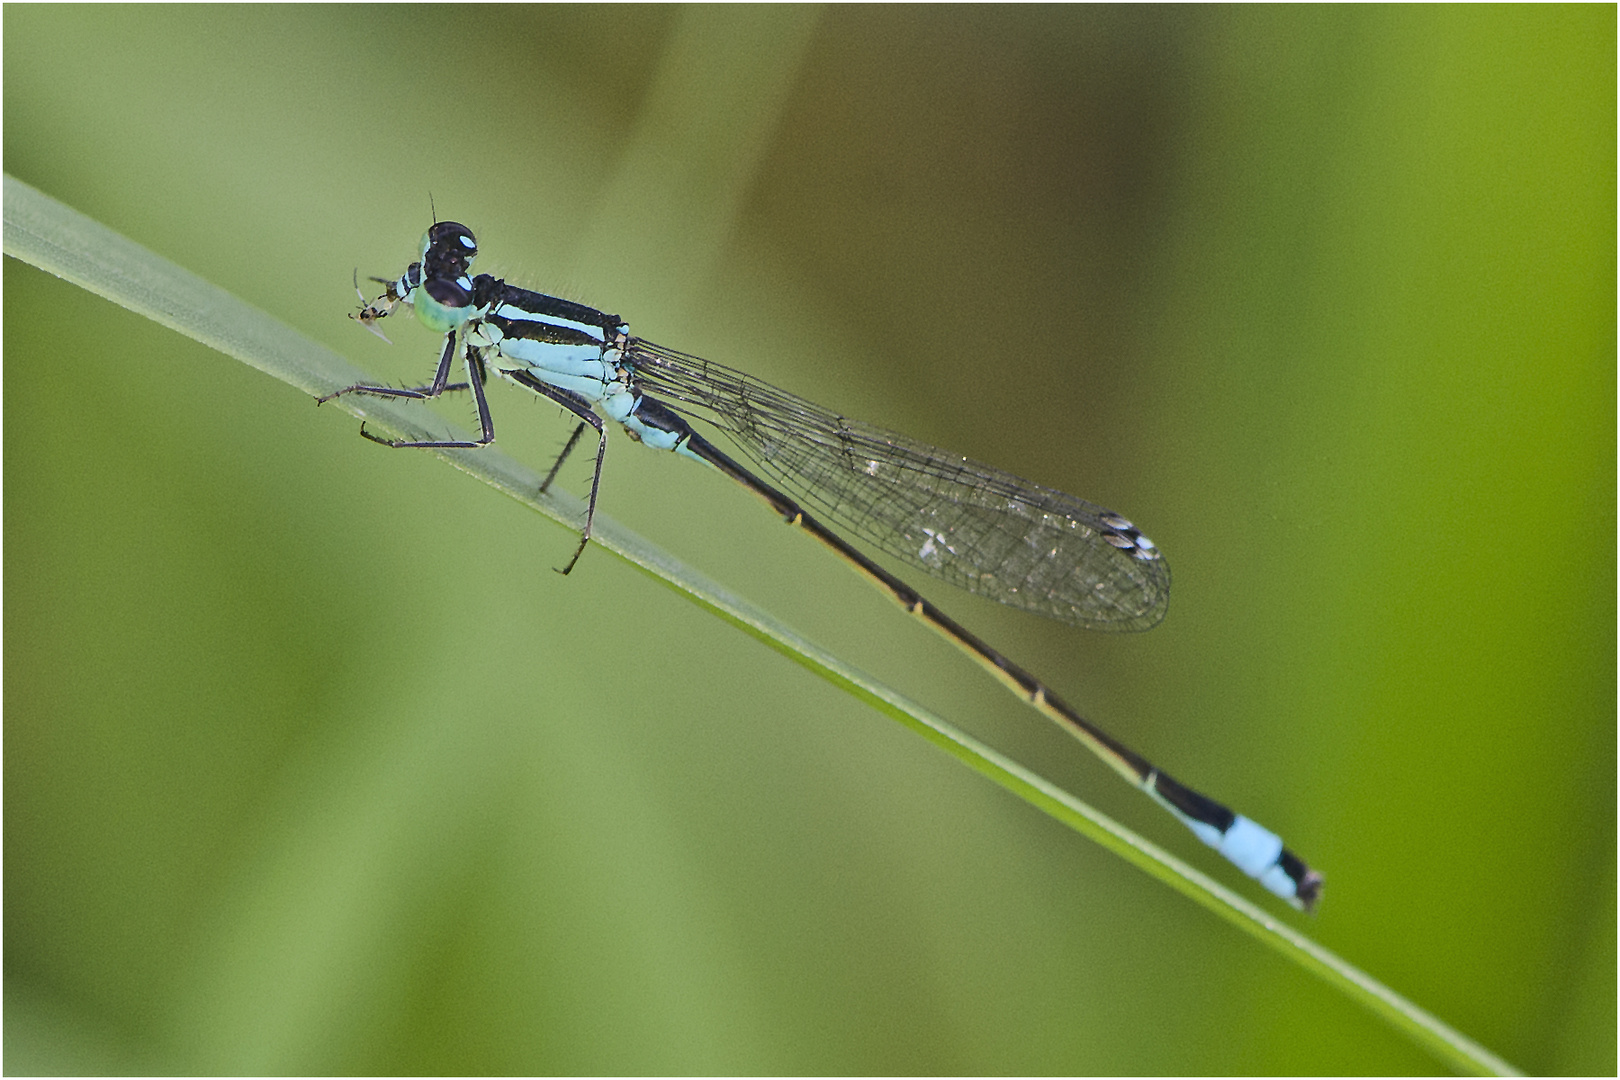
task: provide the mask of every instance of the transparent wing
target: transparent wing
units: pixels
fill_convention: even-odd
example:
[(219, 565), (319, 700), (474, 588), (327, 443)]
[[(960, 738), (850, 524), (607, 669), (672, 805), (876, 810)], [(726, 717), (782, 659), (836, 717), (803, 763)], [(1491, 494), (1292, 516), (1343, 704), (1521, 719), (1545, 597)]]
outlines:
[(831, 523), (898, 559), (965, 590), (1067, 623), (1098, 630), (1143, 630), (1158, 624), (1167, 609), (1171, 573), (1166, 562), (1127, 520), (1099, 506), (892, 432), (848, 419), (734, 369), (632, 337), (625, 358), (643, 389), (675, 408), (716, 424), (768, 478)]

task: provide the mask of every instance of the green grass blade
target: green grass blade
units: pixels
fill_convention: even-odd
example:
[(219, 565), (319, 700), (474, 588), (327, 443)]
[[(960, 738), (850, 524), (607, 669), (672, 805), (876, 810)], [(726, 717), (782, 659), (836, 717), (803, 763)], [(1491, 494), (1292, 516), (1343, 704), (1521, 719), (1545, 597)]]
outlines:
[[(1511, 1065), (1261, 909), (1027, 769), (963, 733), (925, 709), (811, 643), (775, 619), (604, 516), (596, 516), (594, 542), (921, 735), (969, 767), (1227, 920), (1363, 1005), (1457, 1071), (1487, 1075), (1516, 1075)], [(368, 378), (341, 357), (262, 311), (7, 175), (4, 180), (4, 252), (251, 365), (315, 397)], [(493, 449), (429, 451), (575, 531), (583, 520), (583, 503), (567, 494), (539, 495), (539, 475)], [(350, 396), (332, 405), (381, 428), (408, 433), (418, 426), (421, 414), (386, 399)]]

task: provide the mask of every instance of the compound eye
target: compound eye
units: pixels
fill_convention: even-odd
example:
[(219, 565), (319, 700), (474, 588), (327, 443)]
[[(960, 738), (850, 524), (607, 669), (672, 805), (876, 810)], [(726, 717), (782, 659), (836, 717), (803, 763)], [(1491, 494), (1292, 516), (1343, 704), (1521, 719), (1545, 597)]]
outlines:
[(447, 308), (456, 309), (467, 307), (471, 305), (471, 295), (454, 281), (440, 278), (427, 281), (423, 288), (431, 299)]
[(428, 234), (429, 246), (440, 251), (447, 256), (464, 261), (469, 261), (477, 255), (477, 246), (474, 234), (465, 226), (456, 222), (440, 222), (431, 227)]

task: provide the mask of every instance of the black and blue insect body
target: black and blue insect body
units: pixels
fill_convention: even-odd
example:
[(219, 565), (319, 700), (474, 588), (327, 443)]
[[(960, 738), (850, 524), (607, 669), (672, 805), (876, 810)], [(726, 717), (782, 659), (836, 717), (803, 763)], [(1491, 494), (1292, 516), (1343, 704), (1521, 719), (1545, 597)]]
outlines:
[[(613, 421), (639, 442), (711, 465), (760, 496), (785, 520), (807, 531), (1083, 743), (1135, 786), (1140, 787), (1246, 874), (1296, 907), (1311, 911), (1320, 897), (1323, 879), (1263, 826), (1182, 785), (1087, 720), (1028, 672), (977, 637), (823, 523), (823, 518), (898, 560), (974, 593), (1075, 626), (1110, 631), (1148, 630), (1167, 610), (1170, 572), (1160, 552), (1128, 519), (1091, 503), (881, 428), (854, 421), (730, 368), (632, 336), (619, 316), (470, 272), (478, 250), (473, 232), (456, 222), (438, 222), (423, 237), (420, 261), (413, 264), (355, 316), (369, 328), (407, 304), (423, 324), (445, 337), (432, 383), (408, 389), (359, 384), (320, 398), (323, 402), (350, 392), (414, 400), (471, 390), (481, 431), (472, 441), (415, 441), (366, 437), (393, 447), (480, 447), (496, 438), (484, 385), (490, 373), (547, 398), (579, 421), (541, 487), (547, 489), (589, 425), (598, 438), (584, 528), (563, 573), (570, 572), (589, 542), (607, 444), (605, 421)], [(729, 436), (768, 481), (727, 455), (695, 429), (688, 418), (709, 422)], [(466, 382), (449, 382), (459, 352), (467, 373)]]

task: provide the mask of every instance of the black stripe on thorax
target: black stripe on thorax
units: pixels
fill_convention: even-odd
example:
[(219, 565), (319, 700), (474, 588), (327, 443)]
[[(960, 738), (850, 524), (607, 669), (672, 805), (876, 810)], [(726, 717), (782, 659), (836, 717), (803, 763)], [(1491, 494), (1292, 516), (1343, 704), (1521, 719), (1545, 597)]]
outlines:
[(610, 338), (617, 333), (623, 322), (619, 317), (580, 303), (510, 285), (503, 280), (481, 275), (475, 282), (475, 296), (479, 302), (498, 307), (503, 304), (512, 306), (541, 318), (551, 317), (598, 327)]

